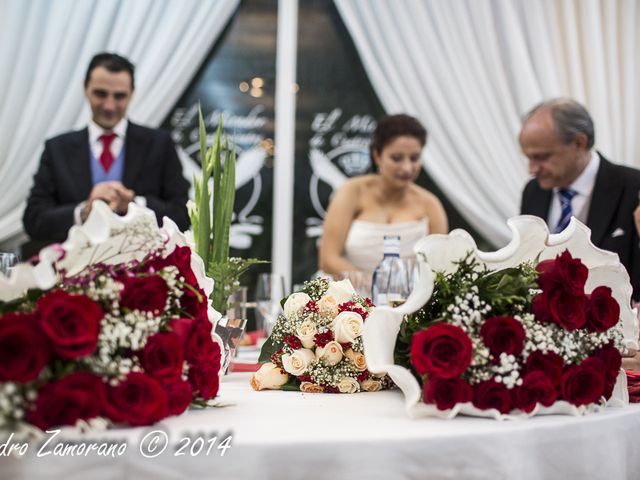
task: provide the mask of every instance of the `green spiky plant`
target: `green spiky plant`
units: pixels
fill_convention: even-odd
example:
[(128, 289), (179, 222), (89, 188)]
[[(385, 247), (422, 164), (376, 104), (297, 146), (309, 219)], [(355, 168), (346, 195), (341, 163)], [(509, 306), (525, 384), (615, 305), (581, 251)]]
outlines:
[[(214, 308), (224, 314), (228, 307), (227, 303), (229, 296), (240, 288), (239, 277), (252, 265), (267, 262), (252, 258), (248, 259), (229, 257), (229, 237), (235, 198), (236, 156), (235, 148), (229, 149), (227, 139), (222, 140), (222, 117), (220, 119), (212, 145), (207, 149), (207, 134), (201, 110), (199, 108), (199, 123), (201, 174), (194, 177), (195, 202), (189, 205), (189, 211), (197, 253), (201, 256), (207, 268), (207, 274), (214, 279), (214, 287), (211, 297)], [(209, 188), (210, 179), (213, 179), (213, 190)]]

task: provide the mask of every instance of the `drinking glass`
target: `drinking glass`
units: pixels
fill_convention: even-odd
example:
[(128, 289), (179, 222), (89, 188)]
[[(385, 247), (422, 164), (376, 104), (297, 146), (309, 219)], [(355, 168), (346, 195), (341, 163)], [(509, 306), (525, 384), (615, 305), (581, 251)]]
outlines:
[(263, 273), (258, 275), (256, 290), (256, 315), (257, 329), (264, 332), (266, 338), (270, 335), (278, 316), (282, 311), (280, 304), (281, 299), (285, 297), (284, 280), (282, 275), (270, 273)]
[(236, 353), (236, 350), (243, 336), (247, 320), (245, 319), (231, 319), (224, 317), (222, 317), (216, 326), (216, 332), (221, 338), (223, 342), (225, 354), (222, 366), (222, 371), (226, 374), (228, 371), (230, 364)]
[(403, 259), (407, 273), (408, 281), (408, 293), (410, 294), (413, 290), (416, 283), (419, 277), (419, 263), (416, 257), (412, 256)]
[(230, 295), (228, 300), (227, 305), (226, 317), (232, 319), (246, 319), (247, 317), (246, 311), (247, 299), (247, 287), (240, 287), (237, 291)]
[(18, 262), (18, 257), (14, 253), (10, 253), (0, 253), (0, 272), (8, 277), (12, 269)]

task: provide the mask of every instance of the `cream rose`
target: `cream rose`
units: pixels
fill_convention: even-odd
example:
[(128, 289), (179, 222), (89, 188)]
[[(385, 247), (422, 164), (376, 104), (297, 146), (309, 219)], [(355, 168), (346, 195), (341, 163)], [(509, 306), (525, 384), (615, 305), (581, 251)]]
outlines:
[(251, 378), (250, 383), (254, 390), (274, 389), (278, 389), (288, 381), (288, 374), (282, 372), (279, 366), (272, 363), (266, 363), (261, 366), (259, 370), (255, 372)]
[(329, 287), (324, 296), (330, 296), (334, 298), (337, 304), (341, 304), (351, 300), (352, 296), (356, 293), (352, 285), (348, 279), (335, 282), (329, 282)]
[(381, 390), (382, 386), (382, 382), (378, 380), (371, 378), (369, 378), (360, 383), (360, 386), (362, 390), (369, 392), (375, 392)]
[(331, 317), (335, 317), (339, 313), (338, 308), (338, 303), (334, 297), (330, 295), (325, 295), (319, 300), (318, 304), (319, 312), (330, 315)]
[(306, 320), (297, 328), (295, 333), (297, 337), (301, 342), (304, 348), (311, 349), (315, 344), (314, 337), (317, 332), (317, 328), (315, 324), (310, 320)]
[(282, 361), (284, 370), (292, 375), (297, 376), (302, 375), (311, 361), (315, 360), (315, 355), (311, 350), (304, 348), (296, 350), (291, 354), (286, 354), (282, 355)]
[(320, 385), (309, 382), (302, 382), (300, 386), (300, 390), (303, 392), (308, 393), (323, 393), (325, 388)]
[(339, 343), (335, 341), (331, 341), (326, 344), (325, 347), (316, 347), (316, 359), (323, 360), (326, 365), (331, 366), (335, 366), (342, 360), (343, 356), (343, 352), (342, 347)]
[(337, 387), (341, 393), (355, 393), (360, 390), (360, 386), (357, 380), (351, 377), (345, 376), (340, 381), (337, 386)]
[(352, 349), (348, 349), (344, 354), (355, 366), (359, 371), (363, 371), (367, 369), (367, 365), (366, 360), (364, 354), (360, 353), (361, 352), (356, 352)]
[(355, 312), (347, 311), (343, 311), (334, 318), (332, 322), (332, 330), (337, 341), (341, 343), (353, 342), (358, 337), (362, 335), (363, 327), (363, 320), (361, 315)]
[(284, 305), (284, 315), (288, 318), (298, 314), (303, 310), (310, 298), (306, 293), (301, 292), (297, 292), (290, 295), (287, 299)]

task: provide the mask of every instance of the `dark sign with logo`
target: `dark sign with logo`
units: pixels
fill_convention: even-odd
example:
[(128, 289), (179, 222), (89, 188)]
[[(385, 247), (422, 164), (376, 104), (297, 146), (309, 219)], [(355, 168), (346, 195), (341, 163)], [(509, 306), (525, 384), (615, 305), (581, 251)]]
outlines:
[[(164, 123), (178, 145), (189, 179), (199, 169), (197, 108), (199, 103), (206, 119), (208, 132), (213, 135), (220, 119), (238, 155), (235, 212), (231, 235), (232, 255), (271, 260), (273, 217), (273, 161), (277, 4), (276, 0), (244, 1), (185, 93)], [(323, 219), (332, 194), (347, 178), (372, 171), (369, 149), (370, 136), (384, 111), (368, 79), (349, 34), (331, 0), (307, 0), (299, 2), (296, 116), (293, 248), (293, 285), (302, 283), (318, 270), (317, 245), (322, 232)], [(435, 192), (443, 201), (453, 227), (466, 226), (423, 171), (416, 182)], [(257, 271), (270, 271), (269, 264), (254, 268), (244, 283), (253, 287)]]

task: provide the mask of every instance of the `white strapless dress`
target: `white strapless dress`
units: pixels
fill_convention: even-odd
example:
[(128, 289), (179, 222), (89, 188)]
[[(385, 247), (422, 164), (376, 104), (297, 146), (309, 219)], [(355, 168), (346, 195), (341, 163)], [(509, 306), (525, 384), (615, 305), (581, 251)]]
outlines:
[(417, 221), (387, 224), (374, 223), (366, 221), (354, 220), (351, 225), (345, 244), (345, 258), (357, 269), (370, 275), (383, 257), (383, 240), (385, 235), (400, 235), (400, 252), (401, 258), (410, 258), (414, 256), (413, 249), (416, 242), (428, 234), (428, 218)]

